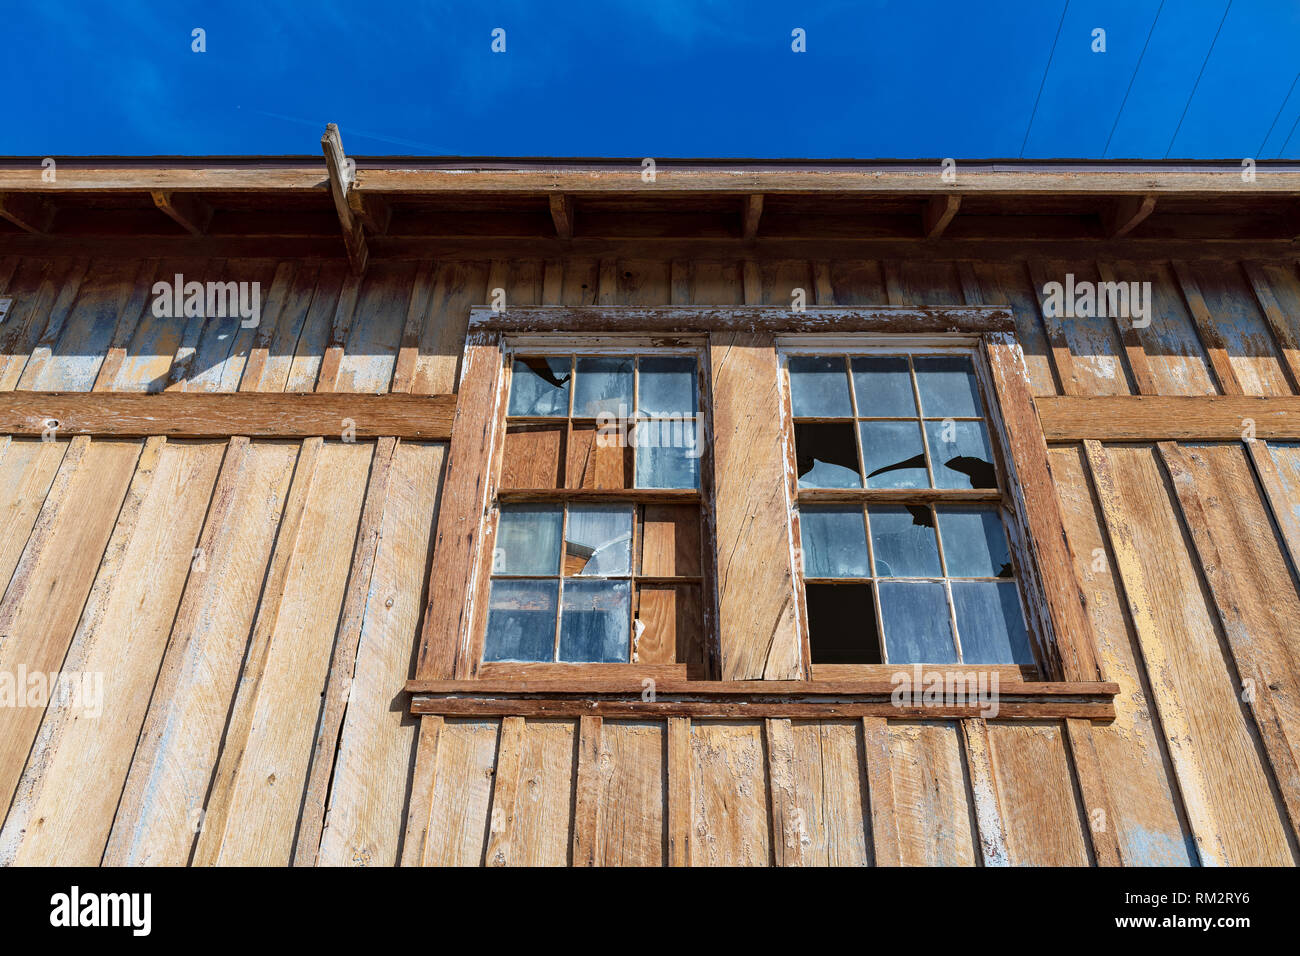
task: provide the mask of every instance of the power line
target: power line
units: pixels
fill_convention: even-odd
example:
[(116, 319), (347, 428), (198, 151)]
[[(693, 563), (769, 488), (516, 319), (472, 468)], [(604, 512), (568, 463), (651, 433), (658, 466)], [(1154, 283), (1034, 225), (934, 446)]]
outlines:
[(1178, 124), (1172, 137), (1164, 158), (1168, 158), (1186, 115), (1204, 72), (1232, 4), (1232, 0), (1229, 0), (1219, 26), (1201, 67)]
[(1156, 25), (1166, 0), (1161, 0), (1157, 12), (1150, 28), (1145, 42), (1113, 124), (1101, 157), (1105, 158), (1117, 127), (1121, 116), (1150, 42)]
[(1285, 150), (1296, 130), (1297, 126), (1300, 126), (1300, 116), (1298, 116), (1280, 150), (1279, 149), (1278, 158), (1281, 158)]
[(1053, 44), (1040, 86), (1035, 101), (1020, 153), (1020, 157), (1023, 158), (1028, 139), (1045, 84), (1050, 67), (1068, 8), (1069, 0), (1066, 0)]
[(1280, 104), (1279, 109), (1262, 142), (1256, 153), (1256, 157), (1261, 157), (1267, 141), (1281, 116), (1283, 111), (1293, 92), (1298, 81), (1300, 81), (1300, 73), (1298, 73), (1286, 95)]

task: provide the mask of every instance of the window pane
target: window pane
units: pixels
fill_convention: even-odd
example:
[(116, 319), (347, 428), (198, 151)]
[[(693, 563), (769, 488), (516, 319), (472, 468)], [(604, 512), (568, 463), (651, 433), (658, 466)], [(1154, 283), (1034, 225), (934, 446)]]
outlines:
[(491, 581), (487, 630), (484, 653), (484, 661), (553, 661), (558, 580), (498, 580)]
[(1015, 582), (952, 582), (952, 587), (958, 630), (961, 640), (964, 662), (975, 664), (1034, 664)]
[(631, 358), (578, 358), (576, 362), (576, 376), (573, 413), (575, 417), (595, 417), (603, 412), (622, 418), (630, 417), (632, 408), (632, 376), (633, 363)]
[(918, 414), (907, 359), (903, 357), (857, 357), (852, 359), (852, 371), (859, 415), (863, 417), (914, 417)]
[(530, 357), (518, 358), (514, 360), (508, 414), (512, 416), (555, 416), (564, 417), (568, 415), (568, 392), (571, 376), (569, 356), (559, 357)]
[(631, 544), (633, 521), (633, 508), (625, 505), (573, 505), (569, 507), (565, 546), (565, 573), (571, 575), (608, 576), (629, 574), (631, 567)]
[(861, 479), (858, 470), (858, 455), (851, 422), (838, 423), (795, 423), (796, 462), (800, 488), (862, 488)]
[(845, 361), (841, 356), (829, 357), (790, 357), (788, 365), (790, 378), (793, 413), (795, 417), (852, 417), (852, 412)]
[(967, 356), (918, 356), (914, 360), (923, 413), (926, 418), (981, 417), (983, 413), (972, 363)]
[(907, 583), (884, 581), (878, 583), (888, 658), (891, 664), (918, 663), (955, 663), (956, 657), (944, 585), (940, 583)]
[(500, 510), (492, 573), (498, 574), (545, 575), (558, 573), (562, 516), (562, 506), (555, 504), (536, 505), (503, 505)]
[(936, 488), (997, 488), (997, 482), (987, 433), (983, 422), (962, 421), (934, 422), (927, 421), (925, 425), (930, 449)]
[(860, 422), (862, 445), (868, 488), (926, 488), (929, 484), (919, 424), (915, 422)]
[(937, 506), (938, 520), (949, 577), (1013, 577), (1008, 545), (1002, 521), (996, 509), (976, 506)]
[(640, 372), (638, 388), (638, 411), (642, 414), (648, 414), (687, 417), (695, 415), (698, 410), (698, 392), (696, 382), (696, 359), (688, 357), (642, 357), (640, 361)]
[(630, 587), (627, 581), (598, 581), (567, 579), (564, 583), (561, 615), (559, 660), (566, 662), (627, 662), (630, 632)]
[(941, 577), (942, 573), (932, 514), (928, 506), (883, 506), (869, 508), (869, 519), (875, 559), (876, 575), (883, 577)]
[(853, 506), (800, 508), (800, 523), (804, 562), (805, 577), (869, 577), (866, 535), (862, 508)]
[(806, 585), (811, 659), (814, 664), (877, 664), (881, 662), (871, 584), (814, 584)]
[[(693, 423), (648, 422), (638, 424), (634, 432), (636, 443), (636, 488), (694, 489), (699, 487), (699, 455), (702, 451), (694, 446)], [(656, 428), (661, 436), (676, 434), (678, 438), (661, 445), (642, 446), (641, 442), (647, 435), (646, 428)]]

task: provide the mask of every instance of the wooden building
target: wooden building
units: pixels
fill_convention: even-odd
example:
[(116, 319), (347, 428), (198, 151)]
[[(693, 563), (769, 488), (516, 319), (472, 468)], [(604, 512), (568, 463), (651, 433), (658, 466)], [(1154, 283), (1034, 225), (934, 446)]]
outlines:
[(535, 865), (1295, 864), (1300, 833), (1300, 166), (1268, 163), (865, 163), (348, 159), (331, 129), (321, 159), (3, 160), (0, 175), (0, 861), (6, 864)]

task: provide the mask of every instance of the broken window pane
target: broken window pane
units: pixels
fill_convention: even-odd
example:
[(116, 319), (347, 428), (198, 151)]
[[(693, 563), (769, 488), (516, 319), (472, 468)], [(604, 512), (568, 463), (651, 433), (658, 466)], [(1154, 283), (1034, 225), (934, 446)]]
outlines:
[(571, 504), (569, 509), (565, 545), (565, 573), (571, 575), (601, 576), (629, 575), (631, 567), (631, 545), (633, 522), (633, 508), (626, 505), (587, 505)]
[(564, 662), (627, 662), (630, 632), (630, 587), (627, 581), (618, 581), (566, 579), (564, 583), (560, 629), (559, 659)]
[(484, 661), (553, 661), (558, 580), (498, 580), (491, 581), (487, 629), (484, 652)]
[(603, 412), (622, 419), (630, 417), (632, 406), (633, 359), (629, 358), (601, 358), (577, 358), (573, 414), (576, 417), (596, 417)]
[(795, 423), (796, 462), (800, 488), (862, 488), (858, 467), (857, 449), (851, 422), (838, 423)]
[(886, 646), (890, 663), (955, 663), (956, 658), (945, 588), (943, 583), (882, 581), (878, 583)]
[(682, 417), (694, 416), (698, 410), (698, 393), (696, 381), (696, 360), (688, 357), (642, 357), (640, 361), (640, 371), (638, 387), (638, 413), (643, 414)]
[(494, 554), (493, 573), (513, 575), (553, 575), (558, 573), (562, 516), (562, 506), (557, 504), (503, 505), (500, 510)]
[(986, 429), (982, 421), (949, 421), (943, 422), (925, 422), (934, 473), (935, 486), (939, 488), (997, 488), (997, 480)]
[(849, 392), (845, 361), (838, 357), (790, 357), (788, 365), (791, 387), (793, 415), (797, 418), (802, 417), (824, 418), (831, 417), (851, 417), (853, 413)]
[(569, 356), (557, 357), (521, 357), (514, 360), (508, 416), (529, 416), (564, 417), (568, 415), (570, 381), (572, 377)]
[(859, 422), (868, 488), (923, 488), (930, 487), (920, 430), (917, 422), (885, 422)]
[(970, 506), (937, 506), (938, 520), (949, 577), (1013, 577), (1008, 545), (1002, 521), (996, 509), (990, 507)]
[(815, 664), (877, 664), (881, 662), (871, 585), (864, 583), (842, 584), (814, 584), (806, 585), (811, 660)]
[(1012, 582), (958, 582), (951, 585), (964, 662), (974, 664), (1034, 664), (1031, 652), (1016, 584)]
[(923, 414), (927, 418), (948, 418), (981, 417), (983, 413), (973, 366), (970, 359), (964, 356), (916, 356), (914, 361)]
[(805, 577), (869, 577), (867, 544), (862, 508), (857, 506), (800, 507), (800, 524), (804, 562)]
[(929, 507), (924, 505), (910, 506), (874, 506), (869, 509), (869, 520), (877, 575), (883, 577), (942, 577), (942, 572), (934, 528), (934, 519)]
[(897, 417), (917, 417), (916, 403), (907, 358), (899, 356), (883, 357), (856, 357), (852, 359), (852, 371), (859, 416), (884, 418)]

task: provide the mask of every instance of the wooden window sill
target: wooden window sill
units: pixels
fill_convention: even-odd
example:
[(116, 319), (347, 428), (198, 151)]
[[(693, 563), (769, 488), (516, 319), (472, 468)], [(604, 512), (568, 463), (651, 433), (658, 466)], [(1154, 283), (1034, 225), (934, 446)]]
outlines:
[(669, 677), (655, 680), (654, 700), (643, 699), (646, 668), (639, 675), (508, 680), (486, 678), (454, 681), (411, 680), (405, 689), (412, 694), (411, 713), (419, 715), (568, 717), (591, 716), (638, 718), (690, 717), (726, 719), (749, 718), (786, 718), (819, 719), (874, 717), (916, 720), (947, 720), (978, 717), (1003, 720), (1079, 718), (1100, 721), (1113, 720), (1118, 685), (1111, 682), (1033, 682), (1002, 679), (1001, 670), (955, 666), (928, 669), (940, 673), (998, 675), (997, 711), (992, 714), (986, 703), (976, 698), (924, 703), (918, 688), (915, 702), (894, 703), (895, 682), (887, 680), (739, 681), (695, 681)]

